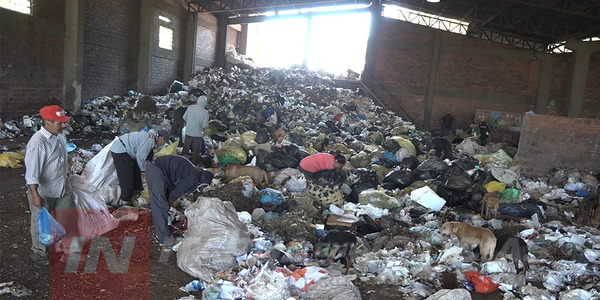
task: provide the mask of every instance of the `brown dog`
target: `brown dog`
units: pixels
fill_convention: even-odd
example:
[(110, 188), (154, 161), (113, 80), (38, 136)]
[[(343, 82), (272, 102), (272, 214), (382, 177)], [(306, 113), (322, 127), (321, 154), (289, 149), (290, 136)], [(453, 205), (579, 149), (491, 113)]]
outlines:
[(260, 188), (268, 187), (270, 183), (267, 172), (259, 167), (251, 166), (234, 165), (230, 165), (222, 169), (223, 170), (223, 174), (227, 179), (229, 181), (237, 177), (242, 176), (250, 176), (253, 180), (256, 186)]
[(498, 216), (499, 204), (499, 196), (494, 192), (490, 192), (486, 193), (481, 201), (481, 216), (487, 219), (491, 219), (491, 213), (493, 210), (494, 214), (494, 218)]
[(456, 235), (461, 243), (461, 244), (478, 245), (480, 250), (481, 260), (485, 262), (494, 258), (494, 253), (496, 245), (496, 238), (493, 232), (486, 228), (477, 227), (461, 222), (445, 222), (441, 229), (441, 233), (448, 235)]

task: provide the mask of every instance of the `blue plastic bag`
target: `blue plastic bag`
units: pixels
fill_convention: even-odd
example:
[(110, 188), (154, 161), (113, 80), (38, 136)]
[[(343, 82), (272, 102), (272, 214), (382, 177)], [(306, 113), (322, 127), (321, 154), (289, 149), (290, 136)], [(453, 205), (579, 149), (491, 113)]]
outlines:
[(260, 198), (260, 203), (264, 205), (265, 204), (272, 202), (279, 206), (284, 202), (284, 198), (283, 194), (279, 191), (274, 189), (268, 188), (258, 191), (265, 194)]
[(42, 245), (49, 246), (65, 237), (66, 233), (65, 229), (63, 227), (59, 222), (55, 220), (45, 207), (43, 206), (38, 215), (37, 223), (38, 227), (39, 237), (40, 242)]

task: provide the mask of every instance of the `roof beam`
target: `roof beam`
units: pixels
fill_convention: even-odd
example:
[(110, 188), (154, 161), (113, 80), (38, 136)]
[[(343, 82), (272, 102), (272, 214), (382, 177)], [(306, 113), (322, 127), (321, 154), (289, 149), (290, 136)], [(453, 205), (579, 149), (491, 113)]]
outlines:
[[(565, 14), (573, 15), (596, 20), (600, 20), (600, 1), (582, 1), (586, 3), (586, 6), (571, 0), (547, 0), (543, 1), (539, 0), (505, 0), (508, 2), (533, 7)], [(593, 13), (594, 8), (597, 12)]]

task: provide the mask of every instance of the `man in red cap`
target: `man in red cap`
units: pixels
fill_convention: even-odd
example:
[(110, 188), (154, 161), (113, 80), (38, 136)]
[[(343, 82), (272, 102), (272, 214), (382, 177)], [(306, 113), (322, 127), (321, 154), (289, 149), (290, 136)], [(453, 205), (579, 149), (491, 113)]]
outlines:
[[(40, 243), (37, 222), (39, 212), (43, 205), (50, 211), (58, 222), (66, 229), (68, 238), (76, 235), (77, 221), (70, 182), (68, 176), (68, 169), (66, 143), (66, 137), (62, 132), (70, 119), (62, 108), (57, 105), (43, 107), (40, 112), (43, 123), (42, 128), (32, 136), (27, 145), (25, 164), (26, 168), (25, 179), (28, 186), (27, 195), (31, 213), (31, 225), (32, 251), (31, 258), (39, 265), (49, 265), (48, 248)], [(71, 247), (80, 247), (75, 238)], [(64, 251), (69, 252), (68, 245)], [(71, 238), (64, 240), (65, 242)]]

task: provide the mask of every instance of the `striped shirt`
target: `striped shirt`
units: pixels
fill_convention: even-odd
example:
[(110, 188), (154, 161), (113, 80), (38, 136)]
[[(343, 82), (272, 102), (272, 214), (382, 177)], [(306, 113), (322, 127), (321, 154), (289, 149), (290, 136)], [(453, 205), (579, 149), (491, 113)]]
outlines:
[(27, 144), (25, 160), (26, 169), (25, 178), (27, 185), (38, 184), (38, 192), (42, 197), (59, 198), (71, 191), (70, 181), (68, 179), (68, 171), (66, 143), (66, 139), (65, 134), (53, 135), (43, 127), (33, 135)]

